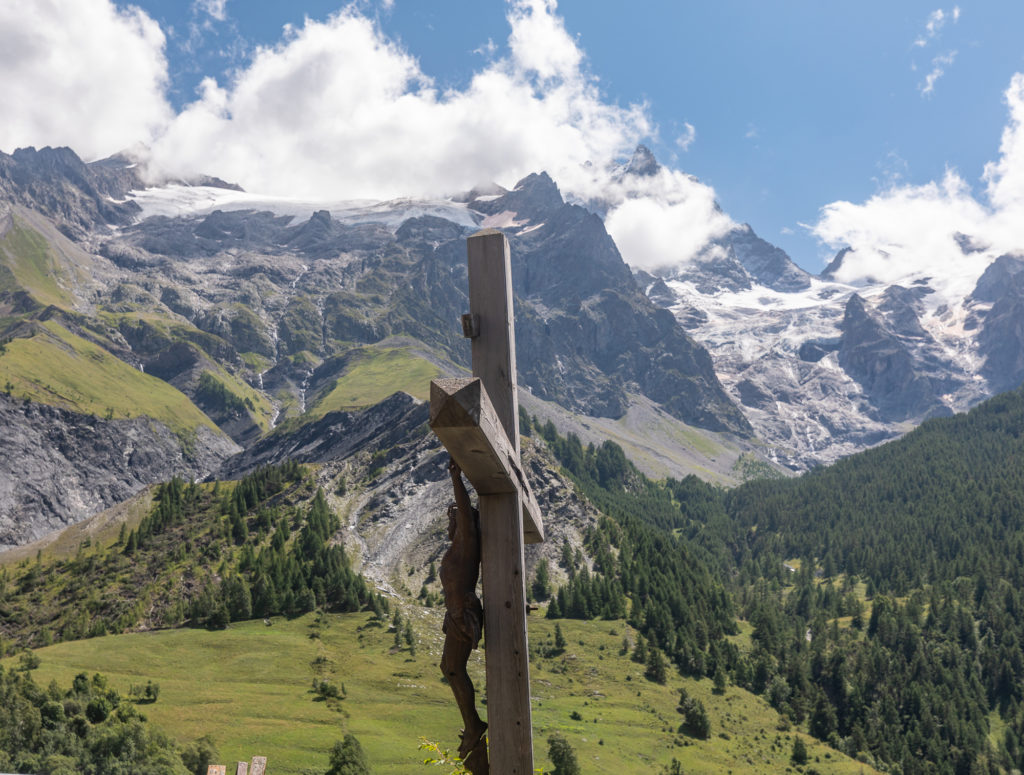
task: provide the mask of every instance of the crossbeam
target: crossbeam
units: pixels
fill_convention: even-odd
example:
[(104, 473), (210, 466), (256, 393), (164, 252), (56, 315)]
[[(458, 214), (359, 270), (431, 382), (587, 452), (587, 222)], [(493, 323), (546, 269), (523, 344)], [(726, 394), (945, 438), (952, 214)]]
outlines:
[(479, 494), (484, 495), (519, 492), (522, 506), (524, 540), (528, 543), (539, 543), (544, 540), (543, 527), (540, 509), (521, 468), (515, 453), (480, 378), (433, 379), (430, 388), (430, 426)]

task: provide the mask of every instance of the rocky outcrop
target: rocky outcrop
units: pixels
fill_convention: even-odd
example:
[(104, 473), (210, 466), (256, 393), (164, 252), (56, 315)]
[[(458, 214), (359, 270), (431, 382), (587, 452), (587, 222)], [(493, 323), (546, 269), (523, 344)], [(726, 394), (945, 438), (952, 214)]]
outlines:
[(201, 426), (193, 438), (185, 442), (160, 423), (144, 417), (109, 421), (37, 403), (27, 403), (0, 393), (0, 419), (4, 453), (0, 460), (0, 545), (22, 544), (68, 525), (129, 498), (147, 486), (178, 475), (188, 479), (206, 476), (239, 449), (229, 439)]
[(743, 224), (720, 239), (719, 243), (731, 249), (731, 253), (755, 281), (774, 290), (785, 292), (806, 290), (811, 284), (808, 273), (796, 266), (783, 250), (760, 238), (748, 224)]
[(839, 350), (839, 362), (849, 376), (859, 383), (885, 420), (901, 420), (926, 415), (940, 404), (928, 379), (918, 372), (913, 353), (903, 340), (882, 319), (868, 311), (861, 297), (855, 294), (849, 299), (841, 328), (842, 338)]

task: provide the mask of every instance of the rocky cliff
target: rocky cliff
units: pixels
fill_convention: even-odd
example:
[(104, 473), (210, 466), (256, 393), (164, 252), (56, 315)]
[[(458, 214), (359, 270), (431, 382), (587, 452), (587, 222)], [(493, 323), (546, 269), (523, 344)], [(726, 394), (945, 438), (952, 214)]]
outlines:
[(150, 484), (178, 476), (190, 479), (207, 476), (223, 459), (239, 450), (230, 440), (201, 426), (186, 443), (163, 424), (146, 417), (117, 420), (105, 420), (34, 402), (28, 402), (0, 393), (0, 426), (3, 438), (3, 454), (0, 458), (0, 546), (24, 543), (73, 523), (131, 497)]

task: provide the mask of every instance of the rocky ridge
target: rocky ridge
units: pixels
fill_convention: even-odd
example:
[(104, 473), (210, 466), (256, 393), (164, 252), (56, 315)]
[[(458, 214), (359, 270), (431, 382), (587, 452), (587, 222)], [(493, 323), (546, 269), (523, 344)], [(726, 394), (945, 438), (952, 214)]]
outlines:
[(750, 251), (741, 263), (735, 248), (709, 247), (692, 263), (655, 273), (638, 273), (649, 299), (672, 311), (689, 333), (709, 349), (726, 390), (739, 403), (776, 461), (799, 471), (831, 461), (902, 434), (925, 419), (966, 410), (987, 397), (1020, 384), (1024, 376), (1023, 314), (1020, 276), (1024, 259), (1010, 255), (998, 256), (978, 278), (973, 291), (966, 295), (942, 278), (910, 274), (897, 284), (863, 282), (853, 286), (836, 280), (850, 251), (842, 251), (819, 277), (786, 270), (777, 247), (747, 239)]

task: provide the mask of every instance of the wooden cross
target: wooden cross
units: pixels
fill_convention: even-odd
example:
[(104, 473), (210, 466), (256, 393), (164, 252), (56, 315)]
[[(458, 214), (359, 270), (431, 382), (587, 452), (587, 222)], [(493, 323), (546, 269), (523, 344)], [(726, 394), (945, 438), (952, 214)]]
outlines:
[(472, 340), (473, 379), (444, 379), (431, 382), (430, 426), (477, 491), (479, 498), (489, 753), (491, 771), (497, 775), (533, 775), (533, 761), (523, 548), (524, 537), (530, 543), (543, 541), (543, 527), (539, 509), (521, 469), (512, 289), (508, 241), (500, 231), (489, 229), (476, 233), (467, 240), (470, 313), (463, 316), (464, 334)]

